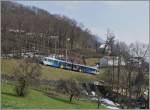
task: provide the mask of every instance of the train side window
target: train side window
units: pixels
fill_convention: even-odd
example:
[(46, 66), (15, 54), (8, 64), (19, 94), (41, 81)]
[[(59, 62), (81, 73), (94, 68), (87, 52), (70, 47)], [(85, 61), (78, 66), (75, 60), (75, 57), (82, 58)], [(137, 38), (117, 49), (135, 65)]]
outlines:
[(46, 57), (44, 60), (47, 61)]
[(53, 61), (49, 59), (48, 59), (49, 62)]
[(59, 61), (55, 61), (53, 62), (57, 64), (58, 62)]

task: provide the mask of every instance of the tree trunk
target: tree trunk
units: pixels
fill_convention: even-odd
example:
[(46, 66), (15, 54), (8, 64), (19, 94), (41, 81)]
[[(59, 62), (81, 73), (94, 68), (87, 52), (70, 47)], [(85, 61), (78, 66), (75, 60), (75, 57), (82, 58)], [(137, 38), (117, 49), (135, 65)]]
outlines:
[(119, 87), (120, 75), (120, 69), (121, 57), (119, 55), (118, 62), (118, 69), (117, 82), (117, 90), (118, 96), (117, 94), (117, 99), (119, 99)]
[(149, 90), (148, 88), (148, 92), (147, 103), (147, 107), (149, 110)]
[(131, 71), (130, 71), (128, 76), (129, 78), (128, 77), (129, 81), (128, 89), (129, 91), (129, 97), (128, 108), (129, 108), (131, 104), (130, 105), (131, 97)]
[(101, 104), (99, 96), (98, 99), (97, 107), (99, 110), (99, 107)]
[(99, 97), (98, 99), (98, 108), (99, 110), (100, 102)]
[(114, 88), (114, 55), (113, 57), (113, 69), (112, 73), (113, 71), (112, 76), (112, 92)]
[(72, 93), (70, 96), (70, 103), (72, 101), (73, 95)]

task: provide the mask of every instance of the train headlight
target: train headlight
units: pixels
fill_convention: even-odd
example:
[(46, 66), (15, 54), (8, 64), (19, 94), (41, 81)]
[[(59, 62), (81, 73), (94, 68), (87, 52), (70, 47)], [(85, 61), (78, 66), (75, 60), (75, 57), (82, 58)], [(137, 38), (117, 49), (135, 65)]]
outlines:
[(59, 67), (64, 68), (64, 66), (62, 65)]

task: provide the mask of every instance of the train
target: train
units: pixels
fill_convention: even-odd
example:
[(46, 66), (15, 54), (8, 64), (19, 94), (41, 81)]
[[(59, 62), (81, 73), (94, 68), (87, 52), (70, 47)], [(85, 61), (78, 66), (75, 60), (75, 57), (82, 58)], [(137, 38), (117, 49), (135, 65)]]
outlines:
[(93, 74), (94, 75), (99, 73), (97, 68), (84, 65), (80, 64), (78, 64), (70, 62), (55, 58), (51, 57), (43, 57), (40, 61), (41, 64), (57, 68), (59, 68), (73, 71), (86, 73)]

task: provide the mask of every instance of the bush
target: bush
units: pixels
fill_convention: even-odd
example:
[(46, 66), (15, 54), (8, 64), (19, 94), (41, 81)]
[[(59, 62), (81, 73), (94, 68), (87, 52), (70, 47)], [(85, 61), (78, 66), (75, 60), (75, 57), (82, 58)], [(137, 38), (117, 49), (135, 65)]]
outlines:
[(16, 65), (16, 66), (13, 73), (15, 78), (16, 83), (15, 84), (16, 89), (15, 87), (15, 89), (18, 96), (26, 96), (28, 92), (28, 87), (30, 86), (34, 86), (38, 85), (40, 74), (40, 69), (41, 69), (39, 64), (33, 63), (31, 62), (34, 62), (30, 59), (27, 59), (23, 60), (24, 61), (18, 63), (18, 65)]
[(18, 79), (18, 83), (16, 85), (16, 89), (15, 87), (17, 95), (20, 96), (26, 96), (27, 94), (27, 88), (28, 86), (25, 78), (24, 77), (21, 77)]

